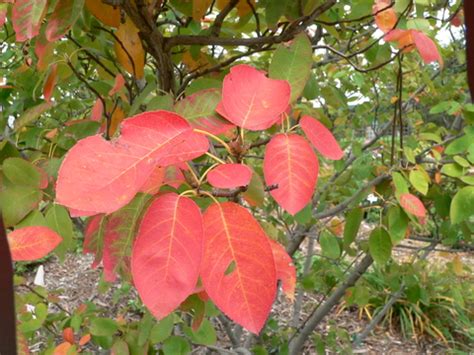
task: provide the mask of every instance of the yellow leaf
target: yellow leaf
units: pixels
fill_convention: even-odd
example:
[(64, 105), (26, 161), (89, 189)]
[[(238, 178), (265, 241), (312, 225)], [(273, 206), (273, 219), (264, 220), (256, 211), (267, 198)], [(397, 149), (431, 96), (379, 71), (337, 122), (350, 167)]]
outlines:
[(192, 14), (193, 19), (198, 22), (203, 18), (205, 14), (212, 2), (212, 0), (193, 0), (193, 5)]
[(115, 8), (102, 2), (101, 0), (86, 0), (85, 5), (88, 11), (100, 21), (104, 24), (116, 28), (118, 28), (120, 24), (120, 9), (117, 7)]
[(453, 259), (452, 263), (453, 267), (453, 270), (456, 275), (462, 275), (463, 271), (463, 265), (462, 261), (458, 255), (456, 255)]
[(115, 33), (120, 43), (117, 40), (114, 46), (116, 55), (119, 62), (126, 70), (137, 78), (141, 78), (144, 76), (145, 52), (140, 38), (138, 34), (140, 32), (128, 17), (125, 22), (126, 23), (121, 24)]
[[(237, 4), (236, 6), (239, 17), (243, 17), (253, 11), (252, 10), (252, 9), (248, 3), (247, 0), (240, 0)], [(216, 4), (217, 8), (221, 10), (226, 6), (229, 1), (230, 0), (217, 0)], [(251, 0), (251, 4), (255, 7), (255, 0)], [(272, 1), (276, 1), (278, 0), (274, 0)]]

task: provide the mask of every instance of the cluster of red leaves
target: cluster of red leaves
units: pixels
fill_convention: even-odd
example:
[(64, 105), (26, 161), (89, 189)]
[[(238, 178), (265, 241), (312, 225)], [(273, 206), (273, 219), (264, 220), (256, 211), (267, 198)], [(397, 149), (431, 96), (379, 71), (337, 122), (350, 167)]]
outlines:
[[(226, 120), (218, 117), (190, 123), (178, 114), (166, 111), (146, 112), (121, 121), (119, 137), (107, 141), (99, 134), (82, 139), (67, 153), (59, 170), (56, 186), (56, 202), (67, 207), (73, 216), (91, 216), (85, 234), (84, 251), (96, 253), (95, 264), (103, 263), (107, 280), (114, 281), (119, 266), (130, 274), (143, 302), (157, 318), (163, 318), (178, 307), (193, 293), (207, 296), (229, 317), (252, 332), (258, 333), (265, 323), (276, 295), (277, 280), (281, 280), (283, 291), (291, 300), (294, 296), (296, 273), (290, 257), (282, 246), (269, 238), (249, 211), (237, 203), (215, 201), (203, 212), (193, 199), (173, 192), (159, 193), (164, 184), (177, 188), (184, 180), (182, 174), (183, 164), (205, 154), (209, 147), (208, 138), (193, 126), (231, 129), (236, 126), (251, 130), (264, 130), (283, 121), (290, 101), (290, 86), (286, 81), (267, 78), (266, 74), (247, 65), (234, 66), (225, 78), (220, 102), (216, 109)], [(266, 147), (263, 165), (265, 183), (277, 187), (270, 192), (276, 202), (289, 213), (295, 214), (311, 202), (318, 176), (319, 162), (312, 146), (328, 159), (341, 159), (344, 154), (331, 132), (316, 119), (305, 115), (299, 123), (308, 140), (292, 130), (274, 135)], [(60, 237), (43, 227), (14, 230), (9, 236), (17, 260), (29, 260), (46, 255), (59, 243)], [(243, 163), (220, 164), (207, 172), (207, 183), (223, 190), (247, 185), (255, 172)], [(116, 90), (122, 85), (120, 78), (116, 78)], [(181, 110), (186, 111), (186, 102), (181, 104)], [(184, 99), (197, 100), (199, 95)]]
[(380, 30), (385, 33), (384, 40), (388, 42), (396, 42), (399, 48), (405, 53), (412, 51), (417, 49), (421, 57), (426, 64), (436, 61), (438, 61), (441, 66), (443, 66), (443, 61), (436, 45), (433, 40), (421, 31), (413, 29), (404, 30), (395, 28), (397, 26), (398, 18), (392, 4), (391, 0), (376, 0), (376, 1), (373, 7), (373, 12), (375, 16), (375, 21)]

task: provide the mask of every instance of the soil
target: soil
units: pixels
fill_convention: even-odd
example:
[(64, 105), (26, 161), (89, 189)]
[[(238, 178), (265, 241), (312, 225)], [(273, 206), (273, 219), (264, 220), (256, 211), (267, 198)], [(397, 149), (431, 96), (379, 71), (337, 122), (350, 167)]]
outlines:
[[(106, 293), (99, 293), (98, 288), (101, 272), (101, 268), (93, 269), (91, 266), (93, 259), (92, 255), (69, 254), (63, 264), (53, 257), (43, 264), (45, 287), (50, 291), (58, 291), (59, 298), (57, 303), (64, 309), (70, 312), (86, 301), (90, 301), (101, 307), (108, 308), (109, 317), (115, 317), (121, 313), (121, 309), (125, 309), (128, 301), (137, 297), (135, 290), (130, 291), (127, 297), (116, 304), (112, 301), (114, 293), (119, 289), (120, 283), (115, 283)], [(351, 351), (355, 354), (443, 354), (448, 351), (443, 344), (435, 342), (431, 339), (405, 339), (397, 332), (391, 332), (381, 327), (377, 327), (361, 346)], [(349, 334), (355, 334), (360, 332), (368, 322), (367, 316), (354, 309), (340, 306), (335, 308), (325, 320), (314, 332), (326, 335), (332, 324), (336, 324), (341, 329), (347, 330)], [(273, 314), (281, 325), (290, 323), (292, 318), (293, 306), (281, 296), (273, 308)], [(452, 261), (454, 255), (458, 255), (464, 263), (473, 263), (469, 253), (448, 253), (444, 251), (435, 251), (429, 256), (429, 261), (437, 265)], [(395, 252), (396, 257), (401, 260), (409, 260), (414, 250), (397, 248)], [(320, 296), (308, 294), (303, 294), (304, 304), (309, 305), (317, 304), (320, 300)], [(220, 342), (219, 347), (229, 347), (226, 335), (217, 323)], [(36, 269), (26, 274), (28, 284), (33, 285)], [(31, 352), (38, 352), (42, 347), (41, 343), (30, 344)], [(304, 354), (314, 354), (315, 350), (309, 346), (304, 350)], [(405, 241), (404, 245), (419, 246), (421, 242)], [(301, 318), (308, 314), (308, 310), (304, 308), (301, 312)], [(197, 348), (193, 353), (207, 353), (201, 348)], [(19, 288), (17, 292), (23, 292)]]

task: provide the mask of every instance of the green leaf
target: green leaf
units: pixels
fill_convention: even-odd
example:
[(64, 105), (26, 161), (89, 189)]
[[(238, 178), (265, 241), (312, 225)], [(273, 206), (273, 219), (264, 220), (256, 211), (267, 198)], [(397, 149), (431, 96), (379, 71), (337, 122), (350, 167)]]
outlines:
[(338, 259), (341, 253), (340, 247), (339, 245), (338, 238), (337, 238), (330, 233), (326, 232), (322, 232), (322, 233), (319, 239), (322, 251), (322, 255), (332, 259)]
[(396, 172), (392, 173), (392, 180), (394, 184), (396, 191), (395, 191), (397, 198), (402, 194), (407, 193), (409, 192), (408, 185), (404, 177), (400, 173)]
[(2, 190), (0, 190), (0, 210), (3, 215), (5, 226), (10, 227), (16, 224), (29, 214), (28, 213), (37, 207), (42, 198), (42, 193), (40, 190), (26, 186), (13, 186), (4, 186)]
[(450, 212), (451, 224), (457, 224), (470, 219), (474, 218), (474, 186), (468, 186), (459, 190), (454, 197), (451, 203)]
[(38, 188), (40, 186), (41, 176), (39, 172), (34, 165), (27, 161), (23, 159), (19, 158), (9, 158), (4, 161), (2, 166), (2, 170), (7, 179), (15, 185), (20, 185), (34, 187)]
[(91, 334), (97, 336), (111, 336), (115, 334), (118, 329), (118, 325), (117, 324), (113, 319), (107, 318), (96, 318), (92, 319), (91, 324), (89, 329)]
[(164, 353), (164, 355), (188, 355), (191, 351), (191, 347), (189, 343), (182, 337), (176, 336), (172, 336), (167, 339), (164, 343), (162, 348)]
[(63, 240), (59, 246), (55, 250), (56, 254), (63, 260), (67, 251), (71, 250), (74, 234), (72, 221), (67, 211), (63, 206), (58, 205), (54, 205), (47, 211), (46, 216), (47, 226), (55, 231), (61, 236)]
[(295, 102), (296, 100), (301, 94), (311, 74), (312, 62), (312, 52), (311, 43), (306, 34), (302, 32), (294, 38), (290, 45), (284, 43), (279, 45), (278, 46), (273, 56), (269, 69), (269, 77), (275, 79), (287, 80), (291, 87), (291, 94), (290, 103)]
[(441, 173), (442, 173), (448, 176), (456, 178), (461, 176), (464, 175), (464, 169), (459, 165), (454, 163), (450, 163), (445, 165), (441, 168)]
[(184, 332), (190, 339), (194, 343), (202, 345), (214, 345), (217, 341), (217, 336), (214, 328), (210, 321), (206, 319), (204, 319), (201, 324), (197, 331), (193, 331), (191, 327), (185, 327)]
[(48, 102), (44, 102), (36, 106), (30, 108), (24, 112), (23, 113), (19, 118), (15, 120), (14, 125), (15, 130), (18, 130), (31, 123), (37, 119), (40, 115), (52, 107), (52, 104)]
[(344, 232), (344, 237), (343, 241), (345, 246), (349, 246), (355, 239), (359, 230), (361, 223), (363, 219), (364, 212), (362, 208), (354, 208), (348, 212), (345, 223)]
[(369, 239), (369, 251), (372, 257), (377, 264), (384, 264), (391, 258), (392, 245), (391, 241), (390, 236), (387, 232), (383, 227), (377, 227), (371, 232)]
[(408, 226), (409, 219), (407, 215), (400, 207), (396, 206), (391, 206), (388, 211), (388, 224), (389, 232), (393, 246), (397, 244), (405, 238), (406, 233)]
[(265, 17), (267, 25), (270, 28), (275, 28), (275, 27), (279, 20), (284, 14), (287, 7), (288, 3), (289, 0), (280, 0), (276, 1), (267, 1), (267, 4), (265, 10)]
[(429, 185), (425, 175), (424, 173), (418, 170), (412, 170), (409, 175), (409, 178), (410, 182), (414, 188), (424, 195), (426, 195), (428, 191)]
[(142, 346), (146, 343), (150, 336), (152, 328), (154, 324), (154, 318), (148, 313), (146, 313), (142, 318), (140, 322), (138, 327), (139, 335), (137, 341), (138, 346)]
[(471, 145), (473, 137), (468, 135), (465, 135), (453, 141), (446, 147), (445, 152), (446, 154), (451, 155), (460, 154), (467, 150)]
[(255, 171), (253, 171), (252, 177), (247, 189), (243, 194), (244, 199), (253, 207), (259, 207), (263, 205), (265, 197), (264, 185), (262, 179), (259, 174)]
[(117, 339), (112, 346), (111, 351), (112, 354), (117, 355), (129, 355), (130, 353), (129, 348), (127, 343), (121, 339)]
[(150, 341), (154, 344), (163, 342), (165, 340), (170, 337), (174, 326), (174, 318), (173, 314), (170, 314), (170, 315), (166, 317), (159, 321), (160, 322), (152, 327), (150, 334)]

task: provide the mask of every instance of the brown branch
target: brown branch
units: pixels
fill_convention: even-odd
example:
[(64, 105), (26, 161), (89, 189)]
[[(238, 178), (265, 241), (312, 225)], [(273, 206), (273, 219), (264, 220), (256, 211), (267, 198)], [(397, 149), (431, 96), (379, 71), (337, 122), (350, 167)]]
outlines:
[(237, 4), (240, 0), (230, 0), (217, 16), (211, 28), (210, 29), (211, 36), (216, 37), (218, 37), (220, 33), (221, 29), (221, 28), (226, 17), (230, 12)]
[(317, 17), (335, 5), (336, 0), (327, 0), (326, 2), (314, 10), (311, 15), (301, 17), (288, 26), (280, 35), (252, 38), (223, 38), (214, 36), (194, 35), (178, 35), (171, 37), (165, 39), (165, 50), (169, 51), (172, 47), (180, 45), (209, 45), (232, 46), (245, 46), (249, 47), (266, 45), (271, 44), (277, 44), (291, 40), (296, 35), (302, 31), (314, 21), (316, 17)]

